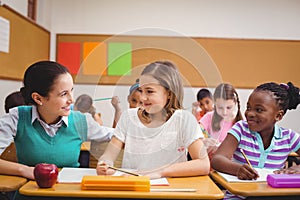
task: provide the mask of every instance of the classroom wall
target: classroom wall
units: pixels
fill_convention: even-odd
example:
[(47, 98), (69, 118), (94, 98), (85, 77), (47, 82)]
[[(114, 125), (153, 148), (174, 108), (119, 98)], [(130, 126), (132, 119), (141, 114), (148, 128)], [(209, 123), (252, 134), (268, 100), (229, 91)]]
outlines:
[(25, 16), (27, 16), (28, 6), (27, 8), (28, 2), (28, 0), (0, 0), (0, 3), (5, 4), (9, 6), (21, 14)]
[[(38, 6), (37, 23), (51, 31), (51, 47), (50, 56), (51, 60), (55, 60), (56, 54), (56, 33), (85, 34), (112, 34), (157, 35), (167, 36), (178, 35), (198, 37), (207, 37), (230, 38), (296, 40), (300, 40), (300, 1), (296, 0), (247, 0), (243, 1), (237, 0), (191, 0), (187, 1), (177, 0), (154, 0), (150, 1), (132, 0), (91, 0), (87, 1), (75, 0), (38, 0)], [(76, 97), (83, 93), (87, 93), (96, 98), (119, 95), (124, 110), (128, 105), (126, 101), (129, 86), (106, 86), (84, 85), (75, 85), (74, 97)], [(102, 113), (104, 124), (109, 126), (112, 124), (113, 110), (109, 101), (95, 103), (96, 109)], [(289, 111), (280, 124), (286, 127), (289, 127), (300, 132), (300, 127), (297, 123), (297, 119), (300, 115), (300, 107), (295, 111)], [(9, 92), (18, 89), (22, 84), (19, 82), (0, 80), (0, 87), (3, 96), (0, 96), (0, 102), (4, 102), (4, 98)], [(185, 88), (185, 93), (184, 106), (189, 110), (199, 88)], [(241, 98), (242, 109), (244, 112), (247, 99), (252, 90), (238, 88), (238, 92)], [(26, 16), (27, 10), (27, 3), (25, 7), (25, 0), (5, 1), (8, 2), (15, 2), (17, 9), (22, 11)], [(4, 105), (0, 112), (1, 116), (4, 112)], [(153, 28), (150, 33), (148, 28)], [(14, 9), (15, 5), (11, 4)]]
[[(53, 35), (51, 43), (51, 59), (55, 59), (55, 47), (56, 43), (54, 35), (58, 33), (115, 34), (158, 35), (178, 35), (202, 37), (239, 38), (272, 39), (277, 39), (300, 40), (300, 14), (299, 9), (300, 5), (300, 1), (296, 0), (248, 0), (244, 1), (236, 0), (191, 0), (187, 1), (177, 0), (155, 0), (151, 1), (131, 0), (90, 0), (85, 3), (80, 0), (48, 0), (52, 11), (51, 20), (51, 31)], [(147, 28), (156, 28), (156, 30), (147, 31)]]

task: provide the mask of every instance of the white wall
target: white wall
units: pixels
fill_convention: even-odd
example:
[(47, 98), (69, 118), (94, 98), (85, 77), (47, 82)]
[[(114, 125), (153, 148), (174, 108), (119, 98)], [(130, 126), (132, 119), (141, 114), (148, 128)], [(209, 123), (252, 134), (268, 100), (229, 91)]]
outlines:
[(0, 0), (1, 3), (4, 4), (5, 4), (12, 8), (16, 11), (25, 16), (27, 16), (28, 6), (27, 8), (28, 3), (28, 0)]
[[(78, 0), (38, 0), (38, 7), (37, 22), (47, 29), (51, 31), (51, 52), (50, 59), (55, 61), (56, 49), (56, 33), (87, 34), (119, 34), (142, 35), (160, 35), (169, 36), (176, 35), (202, 37), (239, 38), (272, 39), (300, 40), (300, 0), (225, 0), (191, 0), (187, 1), (177, 0), (154, 0), (150, 1), (142, 0), (90, 0), (86, 1)], [(106, 86), (84, 85), (76, 85), (74, 93), (76, 97), (83, 93), (87, 93), (95, 97), (105, 97), (115, 95), (119, 96), (124, 110), (128, 106), (126, 100), (129, 86)], [(300, 107), (295, 111), (289, 111), (281, 123), (284, 127), (289, 127), (300, 132), (300, 127), (297, 123), (297, 119), (300, 115)], [(103, 116), (105, 124), (109, 126), (112, 124), (112, 108), (109, 101), (95, 103), (97, 110), (101, 112)], [(9, 92), (19, 88), (20, 83), (1, 80), (0, 86), (3, 96), (0, 96), (0, 102), (4, 102), (4, 98)], [(185, 88), (185, 93), (184, 106), (189, 107), (194, 100), (198, 88)], [(13, 2), (18, 10), (25, 10), (20, 12), (27, 13), (27, 4), (25, 5), (25, 0), (7, 0), (1, 2)], [(252, 90), (238, 89), (242, 105), (243, 112), (248, 96)], [(155, 28), (150, 31), (149, 28)]]
[[(46, 4), (51, 4), (51, 30), (52, 34), (61, 33), (113, 34), (127, 34), (159, 35), (172, 34), (189, 36), (210, 37), (235, 38), (290, 39), (291, 40), (300, 40), (300, 1), (298, 0), (234, 0), (191, 0), (187, 1), (177, 0), (154, 0), (150, 1), (142, 0), (91, 0), (87, 1), (75, 0), (48, 0)], [(53, 37), (52, 44), (51, 59), (55, 59), (55, 37)], [(158, 28), (155, 32), (147, 32), (146, 28)], [(169, 30), (167, 33), (163, 30)], [(48, 10), (48, 6), (44, 7)]]

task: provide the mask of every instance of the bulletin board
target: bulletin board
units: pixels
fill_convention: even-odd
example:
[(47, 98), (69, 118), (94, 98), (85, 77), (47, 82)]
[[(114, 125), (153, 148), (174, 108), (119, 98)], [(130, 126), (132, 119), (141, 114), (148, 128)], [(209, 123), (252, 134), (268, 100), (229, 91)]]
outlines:
[(31, 65), (31, 64), (40, 60), (49, 60), (50, 50), (50, 32), (38, 25), (33, 21), (26, 17), (18, 13), (9, 7), (5, 5), (0, 6), (0, 16), (9, 21), (9, 52), (0, 52), (0, 78), (3, 79), (22, 80), (25, 71), (27, 67)]
[(133, 84), (145, 65), (156, 60), (169, 60), (175, 63), (178, 67), (184, 81), (184, 86), (203, 87), (214, 87), (222, 82), (229, 82), (237, 88), (253, 88), (262, 83), (273, 81), (278, 83), (291, 81), (296, 85), (300, 86), (300, 81), (299, 77), (300, 71), (300, 41), (274, 40), (233, 39), (182, 37), (150, 36), (106, 35), (70, 34), (57, 34), (57, 60), (71, 69), (75, 82), (80, 83), (108, 85), (120, 84), (129, 85)]

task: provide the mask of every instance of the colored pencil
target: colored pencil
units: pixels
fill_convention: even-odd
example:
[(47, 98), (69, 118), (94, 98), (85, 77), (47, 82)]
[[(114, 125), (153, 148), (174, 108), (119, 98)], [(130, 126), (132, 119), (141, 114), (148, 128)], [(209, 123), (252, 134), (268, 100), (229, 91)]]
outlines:
[(113, 98), (111, 97), (107, 97), (109, 98), (99, 98), (92, 100), (94, 101), (98, 101), (109, 100)]
[(241, 152), (246, 161), (251, 168), (253, 168), (251, 164), (243, 150), (244, 149), (240, 149)]

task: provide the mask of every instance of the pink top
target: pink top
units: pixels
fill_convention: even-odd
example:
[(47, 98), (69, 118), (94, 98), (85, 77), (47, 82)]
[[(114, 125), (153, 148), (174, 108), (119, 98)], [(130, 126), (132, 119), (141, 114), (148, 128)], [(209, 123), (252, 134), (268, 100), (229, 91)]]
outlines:
[(222, 120), (221, 119), (220, 126), (221, 127), (219, 131), (213, 131), (212, 128), (211, 123), (212, 125), (212, 119), (214, 111), (212, 111), (207, 113), (206, 113), (199, 121), (208, 132), (209, 133), (211, 138), (213, 138), (217, 139), (220, 143), (224, 140), (227, 135), (228, 131), (230, 130), (233, 125), (233, 122), (229, 122)]

